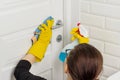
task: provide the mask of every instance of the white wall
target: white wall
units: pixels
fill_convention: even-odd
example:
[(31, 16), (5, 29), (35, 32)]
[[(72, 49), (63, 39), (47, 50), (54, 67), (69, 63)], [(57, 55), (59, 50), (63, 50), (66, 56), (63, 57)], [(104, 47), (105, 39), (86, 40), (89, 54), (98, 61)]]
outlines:
[(120, 0), (81, 0), (80, 5), (79, 7), (81, 8), (80, 11), (80, 17), (81, 23), (85, 25), (88, 28), (90, 36), (90, 43), (94, 45), (103, 53), (104, 59), (104, 68), (103, 75), (101, 80), (106, 80), (106, 78), (119, 70), (120, 70)]

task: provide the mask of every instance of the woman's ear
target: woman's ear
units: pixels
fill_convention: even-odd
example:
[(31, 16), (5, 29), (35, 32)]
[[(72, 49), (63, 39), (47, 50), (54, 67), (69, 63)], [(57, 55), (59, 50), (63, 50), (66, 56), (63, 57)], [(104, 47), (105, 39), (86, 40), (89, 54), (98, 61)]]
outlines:
[(64, 64), (64, 72), (66, 73), (70, 72), (68, 70), (68, 66), (66, 62)]

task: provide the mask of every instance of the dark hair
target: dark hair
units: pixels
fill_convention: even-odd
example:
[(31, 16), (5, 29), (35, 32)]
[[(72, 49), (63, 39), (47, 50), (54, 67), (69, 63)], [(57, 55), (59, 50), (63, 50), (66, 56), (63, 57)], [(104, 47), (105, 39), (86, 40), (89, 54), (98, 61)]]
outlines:
[(70, 75), (71, 76), (73, 80), (98, 80), (96, 79), (102, 70), (103, 66), (103, 59), (102, 55), (96, 48), (89, 44), (83, 43), (84, 44), (80, 44), (74, 47), (75, 48), (71, 50), (69, 55), (67, 59), (68, 70)]

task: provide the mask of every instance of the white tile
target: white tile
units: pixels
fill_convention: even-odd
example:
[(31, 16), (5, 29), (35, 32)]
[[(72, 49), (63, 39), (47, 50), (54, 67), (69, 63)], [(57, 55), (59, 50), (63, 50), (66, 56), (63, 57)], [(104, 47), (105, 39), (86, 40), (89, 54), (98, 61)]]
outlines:
[(120, 0), (106, 0), (107, 3), (114, 4), (118, 4), (119, 5), (120, 4)]
[(106, 54), (103, 54), (104, 64), (105, 65), (106, 65), (113, 68), (118, 69), (120, 68), (120, 64), (118, 63), (120, 63), (120, 59), (118, 57), (114, 57), (110, 55)]
[(100, 80), (106, 80), (107, 78), (103, 76), (101, 76)]
[(82, 23), (93, 26), (94, 25), (95, 26), (99, 26), (97, 27), (103, 28), (105, 23), (105, 17), (94, 15), (86, 13), (81, 13), (81, 23)]
[(81, 3), (80, 7), (82, 12), (89, 12), (90, 4), (90, 2), (88, 1), (81, 1)]
[(112, 55), (120, 57), (120, 45), (117, 45), (109, 43), (105, 43), (105, 52)]
[(90, 32), (90, 36), (93, 38), (101, 40), (108, 42), (115, 43), (116, 44), (120, 44), (120, 33), (116, 32), (108, 31), (109, 30), (105, 30), (98, 28), (97, 28), (93, 27), (95, 28), (91, 27)]
[(84, 1), (88, 1), (99, 2), (105, 2), (105, 0), (81, 0)]
[(107, 18), (106, 19), (106, 28), (110, 30), (117, 31), (119, 31), (120, 33), (120, 19)]
[(105, 0), (92, 0), (90, 1), (97, 2), (105, 2)]
[(99, 50), (101, 51), (99, 52), (104, 52), (104, 42), (99, 40), (97, 40), (90, 38), (90, 44), (91, 44), (97, 48)]
[(120, 6), (112, 5), (99, 3), (93, 2), (91, 4), (90, 12), (94, 14), (99, 15), (105, 16), (112, 17), (120, 18)]
[[(119, 70), (120, 70), (120, 4), (120, 0), (81, 0), (83, 1), (82, 3), (84, 7), (82, 9), (81, 17), (81, 22), (84, 24), (89, 26), (90, 40), (90, 44), (91, 44), (97, 48), (99, 50), (105, 54), (103, 54), (104, 60), (104, 70), (103, 75), (100, 80), (107, 80), (108, 77), (113, 74)], [(88, 5), (89, 3), (89, 7)]]
[(108, 77), (117, 72), (118, 70), (110, 67), (108, 66), (104, 66), (103, 75), (104, 76)]

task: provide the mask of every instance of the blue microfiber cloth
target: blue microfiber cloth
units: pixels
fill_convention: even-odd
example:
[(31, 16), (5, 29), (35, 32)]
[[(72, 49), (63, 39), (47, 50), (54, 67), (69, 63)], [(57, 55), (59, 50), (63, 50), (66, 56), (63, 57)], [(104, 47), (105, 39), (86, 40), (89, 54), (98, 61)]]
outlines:
[[(34, 35), (31, 40), (32, 42), (32, 44), (36, 41), (38, 40), (40, 33), (40, 31), (38, 27), (42, 27), (40, 24), (36, 29), (34, 33)], [(48, 17), (42, 22), (47, 25), (47, 20), (51, 20), (55, 19), (51, 16)]]
[[(38, 28), (35, 30), (35, 32), (34, 36), (38, 39), (40, 31)], [(48, 17), (42, 22), (47, 25), (47, 22), (45, 21), (50, 20), (52, 20), (54, 18), (51, 16)], [(40, 27), (41, 27), (41, 25), (37, 26)]]

